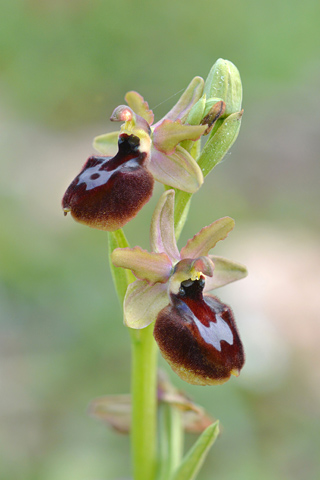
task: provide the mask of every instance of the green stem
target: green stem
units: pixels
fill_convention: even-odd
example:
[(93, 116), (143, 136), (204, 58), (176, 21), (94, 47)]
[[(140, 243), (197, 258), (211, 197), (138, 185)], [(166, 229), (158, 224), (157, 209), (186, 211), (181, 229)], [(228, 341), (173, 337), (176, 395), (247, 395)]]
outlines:
[(176, 190), (175, 197), (175, 201), (174, 222), (176, 239), (178, 240), (186, 220), (190, 207), (192, 194), (180, 190)]
[(183, 451), (183, 437), (182, 412), (175, 406), (162, 402), (159, 404), (159, 437), (160, 441), (159, 448), (159, 468), (157, 480), (168, 480), (171, 476), (173, 472), (177, 469), (181, 462)]
[(155, 475), (156, 460), (157, 400), (157, 346), (153, 336), (153, 324), (148, 327), (134, 332), (132, 339), (132, 414), (131, 437), (132, 453), (134, 480), (153, 480)]
[[(153, 480), (155, 474), (156, 454), (157, 398), (157, 346), (153, 336), (153, 325), (144, 329), (140, 330), (129, 329), (132, 343), (132, 383), (131, 387), (132, 405), (131, 446), (134, 477), (135, 480)], [(130, 270), (114, 267), (110, 258), (110, 266), (113, 279), (119, 300), (122, 306), (128, 285), (136, 280)], [(115, 248), (124, 248), (130, 246), (122, 230), (120, 229), (114, 232), (109, 232), (109, 257)]]

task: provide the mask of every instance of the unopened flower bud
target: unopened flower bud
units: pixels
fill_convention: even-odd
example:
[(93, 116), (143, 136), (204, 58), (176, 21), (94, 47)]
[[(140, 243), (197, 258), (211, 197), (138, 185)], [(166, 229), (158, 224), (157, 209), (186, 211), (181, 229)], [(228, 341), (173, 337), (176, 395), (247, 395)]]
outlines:
[(227, 116), (233, 113), (241, 111), (242, 95), (242, 86), (239, 71), (233, 63), (227, 60), (222, 59), (218, 59), (211, 69), (205, 83), (204, 93), (206, 94), (207, 102), (214, 98), (221, 98), (226, 104), (224, 116)]

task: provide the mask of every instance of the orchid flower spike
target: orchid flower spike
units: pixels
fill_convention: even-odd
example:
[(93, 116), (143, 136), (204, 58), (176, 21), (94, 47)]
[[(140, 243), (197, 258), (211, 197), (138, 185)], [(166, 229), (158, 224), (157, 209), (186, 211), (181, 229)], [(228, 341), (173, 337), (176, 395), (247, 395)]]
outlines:
[(116, 248), (110, 257), (115, 266), (130, 269), (138, 280), (129, 285), (124, 301), (124, 315), (125, 323), (129, 328), (141, 329), (155, 321), (154, 335), (163, 356), (178, 375), (188, 383), (202, 385), (210, 385), (223, 383), (229, 379), (232, 374), (238, 376), (244, 363), (244, 352), (231, 309), (217, 298), (205, 293), (246, 276), (247, 272), (244, 266), (221, 257), (209, 255), (209, 251), (233, 229), (234, 221), (228, 217), (221, 218), (197, 233), (179, 252), (174, 235), (174, 190), (168, 190), (161, 196), (152, 218), (150, 237), (152, 254), (138, 247), (130, 248)]

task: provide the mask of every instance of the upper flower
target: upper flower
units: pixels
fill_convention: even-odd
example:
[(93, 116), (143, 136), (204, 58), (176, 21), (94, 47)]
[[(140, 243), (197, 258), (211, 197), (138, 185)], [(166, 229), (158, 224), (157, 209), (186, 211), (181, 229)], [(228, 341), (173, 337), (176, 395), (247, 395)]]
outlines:
[[(198, 140), (207, 130), (209, 124), (199, 125), (204, 115), (197, 117), (197, 124), (191, 123), (192, 119), (188, 118), (190, 112), (200, 99), (204, 88), (204, 80), (200, 77), (195, 77), (190, 83), (175, 106), (157, 123), (153, 125), (154, 115), (147, 103), (140, 94), (134, 91), (128, 92), (125, 97), (128, 106), (122, 105), (116, 108), (110, 118), (111, 121), (126, 122), (121, 126), (120, 133), (132, 134), (140, 138), (140, 142), (144, 144), (142, 148), (148, 153), (149, 157), (148, 169), (156, 180), (166, 185), (191, 193), (197, 191), (203, 182), (203, 176), (200, 168), (187, 149), (183, 148), (181, 142)], [(117, 150), (117, 139), (120, 132), (113, 132), (95, 137), (93, 145), (103, 155), (114, 155)]]
[[(153, 114), (144, 100), (137, 92), (128, 92), (125, 98), (128, 104), (117, 107), (112, 114), (111, 121), (123, 122), (119, 132), (112, 132), (95, 138), (94, 147), (104, 155), (89, 158), (81, 171), (69, 186), (63, 198), (62, 204), (65, 215), (70, 211), (75, 220), (98, 229), (112, 231), (121, 227), (134, 217), (152, 195), (154, 180), (190, 193), (197, 191), (203, 182), (203, 175), (200, 167), (183, 144), (187, 147), (208, 131), (214, 122), (224, 111), (224, 102), (219, 102), (210, 113), (204, 116), (204, 102), (200, 102), (202, 114), (197, 116), (198, 123), (204, 118), (204, 124), (189, 125), (185, 123), (193, 106), (197, 107), (203, 91), (204, 83), (203, 78), (195, 77), (172, 110), (159, 122), (153, 126)], [(188, 119), (192, 122), (193, 115)]]
[[(118, 131), (95, 137), (94, 146), (102, 155), (95, 155), (89, 158), (80, 173), (69, 186), (63, 198), (62, 204), (65, 215), (69, 212), (77, 221), (99, 229), (112, 231), (121, 227), (134, 217), (152, 195), (154, 180), (189, 193), (197, 192), (203, 182), (203, 178), (214, 166), (218, 164), (236, 139), (240, 127), (242, 90), (239, 72), (231, 62), (219, 58), (210, 71), (206, 82), (200, 77), (195, 77), (190, 83), (177, 103), (162, 120), (153, 125), (154, 116), (147, 103), (136, 91), (128, 92), (125, 97), (127, 104), (116, 107), (110, 120), (124, 123)], [(218, 119), (221, 119), (209, 136), (201, 155), (198, 140), (202, 135), (207, 135)]]
[(202, 384), (224, 383), (232, 374), (238, 375), (244, 363), (244, 354), (231, 309), (216, 298), (204, 293), (244, 277), (247, 273), (244, 266), (221, 257), (209, 255), (209, 251), (214, 247), (219, 240), (223, 240), (234, 227), (234, 221), (228, 217), (222, 218), (201, 230), (179, 252), (175, 241), (173, 221), (174, 199), (174, 190), (169, 190), (162, 195), (156, 208), (152, 219), (150, 237), (152, 254), (138, 247), (113, 250), (111, 258), (115, 266), (131, 269), (138, 280), (128, 286), (124, 302), (124, 318), (127, 326), (138, 329), (143, 328), (156, 320), (154, 334), (162, 354), (178, 374), (189, 383)]

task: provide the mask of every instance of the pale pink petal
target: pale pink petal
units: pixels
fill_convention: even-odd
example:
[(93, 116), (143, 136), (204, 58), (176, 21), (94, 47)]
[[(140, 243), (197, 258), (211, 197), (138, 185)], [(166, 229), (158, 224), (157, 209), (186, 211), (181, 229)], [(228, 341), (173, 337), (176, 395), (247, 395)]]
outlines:
[(121, 433), (129, 433), (131, 422), (131, 395), (127, 394), (128, 395), (110, 395), (97, 398), (91, 401), (89, 405), (88, 412), (91, 416), (110, 426), (118, 432)]
[(148, 168), (156, 180), (162, 183), (189, 193), (194, 193), (199, 189), (203, 182), (203, 177), (202, 172), (199, 166), (190, 154), (180, 146), (177, 146), (173, 154), (169, 155), (162, 153), (153, 147), (151, 151), (151, 160)]
[(127, 326), (134, 329), (141, 329), (146, 327), (155, 320), (160, 310), (162, 310), (165, 306), (169, 304), (169, 300), (167, 292), (166, 285), (159, 283), (152, 285), (148, 284), (146, 281), (138, 280), (136, 282), (129, 284), (124, 301), (124, 321)]
[(154, 252), (161, 253), (163, 252), (167, 254), (170, 259), (173, 263), (177, 262), (180, 258), (179, 250), (178, 250), (175, 238), (174, 225), (174, 199), (175, 195), (174, 190), (167, 190), (160, 198), (153, 214), (150, 230), (150, 238), (151, 248)]
[(204, 86), (204, 80), (198, 76), (194, 77), (176, 104), (157, 124), (158, 125), (165, 119), (174, 120), (180, 119), (183, 123), (185, 121), (191, 109), (197, 102), (201, 98)]
[(150, 284), (154, 284), (158, 282), (166, 283), (169, 278), (172, 266), (170, 259), (165, 253), (151, 253), (138, 247), (132, 248), (117, 248), (112, 252), (111, 257), (112, 262), (115, 266), (130, 269), (136, 277), (142, 280), (146, 280)]
[(234, 227), (235, 222), (232, 218), (228, 217), (224, 217), (205, 227), (201, 230), (191, 239), (187, 242), (186, 246), (182, 248), (181, 253), (181, 258), (196, 258), (200, 256), (207, 256), (210, 250), (215, 246), (218, 241), (225, 239), (228, 234)]
[(222, 257), (210, 255), (210, 258), (214, 264), (214, 271), (212, 277), (206, 277), (204, 291), (207, 292), (214, 289), (218, 288), (233, 282), (241, 279), (247, 276), (247, 271), (246, 267), (241, 264), (229, 260)]

